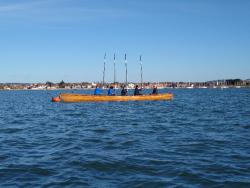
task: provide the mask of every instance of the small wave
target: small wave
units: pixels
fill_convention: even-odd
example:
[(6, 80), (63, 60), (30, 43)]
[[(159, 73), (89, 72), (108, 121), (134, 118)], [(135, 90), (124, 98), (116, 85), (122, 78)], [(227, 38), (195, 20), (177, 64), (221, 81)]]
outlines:
[(24, 130), (25, 129), (19, 128), (7, 128), (5, 129), (0, 129), (0, 132), (7, 134), (11, 134), (20, 132)]

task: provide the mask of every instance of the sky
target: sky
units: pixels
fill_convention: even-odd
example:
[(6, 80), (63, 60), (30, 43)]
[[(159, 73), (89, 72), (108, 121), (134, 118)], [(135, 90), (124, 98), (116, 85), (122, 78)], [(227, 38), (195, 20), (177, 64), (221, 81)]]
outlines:
[(125, 78), (124, 54), (127, 53), (128, 73), (128, 81), (133, 82), (140, 81), (140, 65), (139, 58), (142, 54), (143, 80), (152, 82), (169, 81), (203, 81), (235, 78), (250, 79), (250, 0), (244, 0), (0, 0), (0, 83), (13, 82), (28, 83), (52, 81), (79, 82), (85, 81), (92, 82), (102, 81), (104, 55), (106, 52), (106, 74), (105, 81), (113, 82), (113, 57), (116, 53), (116, 65), (117, 81), (124, 82)]

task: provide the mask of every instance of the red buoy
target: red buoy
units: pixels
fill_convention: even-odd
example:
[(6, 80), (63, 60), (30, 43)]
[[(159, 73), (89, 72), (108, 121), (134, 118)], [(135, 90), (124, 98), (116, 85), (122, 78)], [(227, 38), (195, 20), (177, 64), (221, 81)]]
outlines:
[(52, 97), (52, 100), (50, 101), (55, 102), (60, 102), (61, 101), (60, 97)]

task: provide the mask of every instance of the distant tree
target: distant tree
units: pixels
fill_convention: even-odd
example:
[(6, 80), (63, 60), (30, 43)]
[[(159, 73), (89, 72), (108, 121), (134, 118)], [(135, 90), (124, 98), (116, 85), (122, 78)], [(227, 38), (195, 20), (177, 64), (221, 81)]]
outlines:
[(59, 88), (65, 88), (65, 84), (66, 85), (64, 81), (63, 80), (58, 84), (59, 86)]
[(53, 87), (51, 86), (55, 83), (48, 81), (47, 80), (46, 85), (49, 87)]
[(242, 80), (240, 79), (229, 79), (227, 80), (226, 81), (227, 85), (234, 85), (232, 86), (241, 85), (242, 84)]
[(234, 79), (233, 82), (234, 80), (234, 85), (242, 85), (243, 81), (240, 79)]

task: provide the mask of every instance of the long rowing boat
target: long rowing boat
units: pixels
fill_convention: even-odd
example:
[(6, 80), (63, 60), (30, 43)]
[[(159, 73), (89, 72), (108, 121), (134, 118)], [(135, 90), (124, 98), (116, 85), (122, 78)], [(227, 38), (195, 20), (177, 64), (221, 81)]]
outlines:
[(52, 98), (52, 101), (55, 102), (95, 102), (114, 101), (146, 101), (165, 100), (169, 100), (173, 99), (173, 94), (169, 93), (164, 94), (152, 95), (147, 95), (129, 96), (111, 96), (95, 95), (91, 95), (75, 94), (63, 93), (59, 95), (59, 97)]

